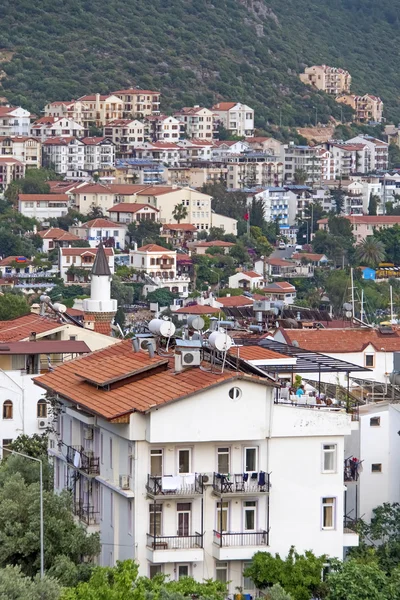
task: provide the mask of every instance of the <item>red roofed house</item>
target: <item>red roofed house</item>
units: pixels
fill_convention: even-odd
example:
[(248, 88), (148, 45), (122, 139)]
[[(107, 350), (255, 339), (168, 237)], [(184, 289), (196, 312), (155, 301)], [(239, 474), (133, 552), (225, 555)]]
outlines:
[[(60, 248), (59, 263), (60, 277), (66, 282), (71, 283), (75, 282), (88, 281), (96, 256), (98, 249), (96, 248)], [(112, 275), (114, 272), (114, 252), (113, 248), (105, 248), (104, 251), (107, 258), (109, 267)]]
[(42, 155), (41, 144), (40, 140), (25, 136), (0, 136), (0, 155), (11, 157), (21, 162), (28, 168), (41, 168)]
[(200, 241), (188, 245), (195, 254), (203, 255), (206, 254), (208, 248), (221, 248), (221, 254), (228, 254), (231, 248), (235, 246), (234, 243), (221, 240), (216, 240), (208, 242)]
[(286, 304), (293, 304), (295, 300), (296, 296), (296, 288), (291, 284), (287, 282), (274, 282), (266, 284), (262, 291), (265, 295), (267, 299), (274, 300), (278, 300), (282, 301)]
[(8, 256), (0, 260), (0, 277), (4, 278), (19, 277), (28, 276), (36, 271), (36, 267), (32, 263), (31, 259), (23, 256), (14, 256)]
[(0, 156), (0, 190), (4, 192), (12, 181), (24, 178), (25, 174), (25, 164), (22, 162), (11, 157)]
[(122, 100), (114, 94), (108, 94), (102, 95), (97, 93), (95, 94), (82, 96), (78, 100), (83, 104), (83, 124), (85, 128), (89, 130), (90, 126), (103, 127), (109, 122), (123, 117), (123, 109), (124, 105)]
[(57, 218), (66, 215), (71, 202), (69, 194), (58, 193), (50, 194), (19, 194), (18, 199), (18, 208), (20, 213), (27, 217), (38, 219), (40, 221), (46, 221), (50, 218)]
[(46, 253), (55, 248), (66, 247), (70, 246), (72, 241), (76, 241), (80, 239), (77, 235), (59, 228), (51, 228), (38, 232), (38, 235), (42, 238), (43, 242), (42, 251)]
[(143, 123), (135, 119), (116, 119), (116, 120), (109, 122), (103, 129), (104, 136), (112, 140), (116, 147), (117, 154), (119, 155), (130, 152), (133, 146), (144, 142), (144, 127)]
[(57, 137), (47, 139), (43, 144), (42, 148), (43, 154), (43, 166), (46, 167), (52, 166), (57, 174), (79, 178), (81, 178), (88, 175), (84, 173), (85, 161), (85, 146), (83, 142), (73, 137)]
[(130, 88), (128, 89), (118, 90), (112, 93), (114, 95), (121, 99), (123, 103), (123, 118), (129, 118), (133, 116), (138, 117), (144, 117), (150, 115), (157, 115), (160, 111), (160, 100), (161, 92), (135, 88)]
[(30, 136), (30, 118), (31, 114), (26, 110), (21, 107), (5, 106), (0, 106), (0, 136)]
[(125, 202), (115, 204), (115, 205), (108, 209), (111, 221), (118, 223), (131, 223), (135, 221), (139, 222), (143, 220), (150, 220), (158, 222), (159, 220), (159, 210), (155, 207), (148, 204)]
[(250, 291), (254, 289), (260, 289), (264, 287), (265, 281), (263, 275), (255, 271), (243, 271), (229, 277), (229, 288), (238, 289), (242, 289)]
[[(374, 234), (374, 229), (378, 230), (394, 226), (395, 224), (400, 225), (400, 216), (392, 215), (380, 215), (376, 216), (366, 215), (349, 215), (345, 217), (352, 223), (353, 233), (358, 243), (362, 242), (367, 237)], [(319, 220), (318, 221), (319, 229), (329, 231), (328, 218), (324, 218)]]
[(242, 136), (254, 136), (254, 110), (248, 106), (244, 104), (233, 102), (220, 102), (212, 107), (213, 111), (220, 123), (222, 123), (225, 129), (229, 130), (233, 135)]
[(214, 141), (212, 151), (212, 160), (219, 160), (232, 155), (242, 154), (243, 152), (251, 150), (248, 143), (244, 141)]
[(178, 294), (182, 297), (188, 297), (190, 279), (185, 275), (177, 275), (176, 260), (176, 251), (167, 249), (156, 244), (148, 244), (134, 250), (130, 250), (130, 258), (129, 265), (139, 271), (145, 272), (150, 281), (144, 287), (144, 294), (160, 288), (165, 288), (174, 293)]
[(31, 127), (31, 132), (33, 137), (43, 142), (49, 138), (56, 137), (61, 138), (68, 137), (82, 137), (86, 134), (83, 125), (65, 117), (44, 116), (36, 120)]
[(215, 123), (215, 118), (214, 111), (196, 105), (192, 107), (185, 107), (175, 113), (174, 115), (181, 123), (181, 132), (185, 134), (187, 138), (195, 138), (203, 140), (212, 140), (214, 137)]
[(197, 229), (195, 225), (186, 223), (171, 223), (167, 224), (164, 224), (161, 231), (161, 237), (165, 238), (166, 242), (179, 247), (187, 247), (188, 243), (193, 242), (197, 237)]
[(88, 241), (91, 247), (96, 248), (101, 241), (105, 246), (120, 249), (124, 249), (126, 244), (127, 225), (121, 223), (117, 223), (104, 218), (97, 218), (80, 224), (70, 226), (69, 231), (74, 234), (77, 239), (82, 239)]
[(109, 138), (103, 137), (86, 137), (80, 140), (84, 143), (84, 170), (92, 174), (92, 173), (100, 170), (109, 168), (114, 166), (115, 162), (115, 145)]

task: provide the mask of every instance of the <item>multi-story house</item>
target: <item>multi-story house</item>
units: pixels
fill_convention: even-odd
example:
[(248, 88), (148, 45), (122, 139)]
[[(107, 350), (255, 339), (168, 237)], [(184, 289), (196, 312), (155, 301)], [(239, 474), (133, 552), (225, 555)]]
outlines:
[(85, 143), (75, 138), (71, 137), (69, 138), (50, 138), (45, 141), (42, 146), (43, 154), (43, 166), (47, 167), (51, 166), (59, 175), (68, 175), (80, 177), (87, 175), (85, 172)]
[(370, 147), (360, 138), (360, 141), (354, 141), (359, 138), (355, 138), (344, 143), (328, 142), (326, 145), (331, 155), (331, 161), (332, 167), (328, 174), (330, 176), (322, 178), (329, 180), (339, 178), (347, 178), (352, 174), (365, 174), (370, 172), (372, 159)]
[(165, 174), (164, 176), (168, 185), (187, 186), (198, 189), (207, 184), (213, 184), (221, 183), (226, 184), (227, 178), (227, 167), (223, 165), (221, 166), (214, 166), (213, 166), (212, 162), (210, 166), (188, 167), (170, 167), (165, 170)]
[(0, 136), (30, 136), (30, 120), (31, 116), (30, 112), (20, 107), (4, 106), (0, 106)]
[(70, 206), (70, 197), (66, 194), (19, 194), (18, 199), (18, 209), (20, 213), (27, 217), (36, 219), (40, 221), (46, 221), (51, 218), (57, 218), (66, 215)]
[[(62, 411), (55, 423), (49, 451), (54, 463), (54, 486), (57, 493), (68, 488), (72, 493), (75, 515), (89, 530), (99, 532), (101, 547), (99, 564), (113, 566), (117, 560), (134, 559), (138, 563), (140, 575), (151, 576), (161, 572), (175, 580), (189, 575), (200, 581), (209, 577), (229, 583), (230, 594), (238, 587), (245, 593), (255, 593), (254, 588), (242, 573), (257, 551), (286, 556), (293, 544), (298, 552), (310, 551), (342, 559), (344, 547), (357, 544), (357, 535), (343, 530), (344, 484), (343, 480), (344, 438), (351, 433), (351, 417), (341, 410), (295, 407), (280, 401), (273, 383), (267, 379), (243, 374), (238, 368), (212, 369), (209, 362), (202, 361), (200, 342), (177, 341), (174, 359), (170, 362), (152, 351), (158, 340), (149, 334), (144, 338), (125, 341), (38, 378), (35, 383), (59, 398)], [(240, 348), (250, 360), (265, 357), (271, 362), (271, 352), (258, 347)], [(295, 364), (295, 360), (274, 354), (274, 362)]]
[[(379, 215), (375, 216), (365, 215), (346, 215), (353, 227), (353, 235), (355, 236), (357, 243), (362, 242), (367, 237), (373, 234), (375, 229), (379, 230), (392, 227), (395, 225), (400, 225), (400, 216), (388, 215)], [(328, 218), (323, 218), (318, 221), (319, 229), (329, 231)]]
[(42, 156), (41, 146), (41, 142), (31, 137), (20, 136), (14, 137), (0, 137), (0, 150), (1, 156), (5, 156), (12, 157), (21, 162), (28, 168), (40, 168)]
[(89, 242), (91, 248), (97, 248), (100, 242), (104, 243), (108, 247), (113, 247), (117, 249), (125, 249), (126, 241), (127, 226), (122, 223), (113, 221), (103, 218), (97, 218), (80, 224), (69, 226), (69, 233), (74, 235), (78, 239), (85, 240)]
[(296, 184), (291, 185), (285, 185), (284, 187), (287, 192), (289, 199), (288, 205), (289, 209), (289, 222), (291, 226), (297, 221), (303, 219), (307, 216), (306, 209), (310, 208), (313, 202), (312, 193), (312, 188), (306, 185)]
[(42, 252), (47, 253), (55, 248), (65, 247), (69, 247), (73, 241), (78, 241), (80, 238), (76, 235), (72, 233), (59, 228), (50, 228), (38, 232), (38, 235), (42, 238), (43, 242), (42, 248)]
[(273, 155), (268, 156), (262, 153), (247, 153), (249, 154), (234, 156), (227, 156), (224, 160), (227, 170), (227, 185), (228, 189), (238, 189), (271, 186), (280, 186), (283, 182), (283, 164), (279, 158)]
[(31, 127), (31, 135), (42, 142), (49, 138), (57, 137), (58, 138), (83, 137), (85, 134), (85, 130), (83, 126), (76, 122), (64, 117), (44, 116), (35, 121)]
[(135, 269), (146, 273), (147, 277), (143, 290), (144, 294), (163, 288), (180, 295), (182, 298), (187, 297), (189, 292), (190, 278), (186, 275), (177, 275), (176, 264), (176, 250), (170, 250), (155, 244), (148, 244), (130, 251), (129, 265)]
[(91, 95), (85, 95), (77, 100), (82, 103), (83, 126), (88, 130), (90, 126), (103, 127), (109, 122), (123, 117), (123, 110), (124, 104), (122, 100), (114, 94), (108, 95), (97, 94)]
[(213, 143), (209, 140), (205, 140), (192, 138), (180, 141), (176, 144), (180, 147), (184, 149), (180, 157), (182, 162), (190, 164), (197, 161), (207, 161), (211, 160)]
[(212, 152), (212, 159), (217, 161), (218, 160), (223, 160), (227, 157), (234, 155), (238, 155), (250, 150), (250, 146), (247, 142), (241, 141), (219, 141), (215, 140), (213, 143)]
[(5, 191), (9, 184), (13, 181), (24, 178), (26, 166), (23, 162), (11, 157), (4, 156), (0, 156), (0, 190)]
[(379, 97), (368, 94), (361, 96), (346, 94), (337, 98), (336, 101), (350, 106), (355, 112), (355, 120), (364, 123), (370, 123), (368, 122), (379, 123), (382, 121), (383, 109), (383, 102)]
[(180, 133), (181, 125), (179, 120), (172, 116), (160, 115), (156, 116), (147, 116), (144, 123), (146, 137), (152, 141), (170, 141), (177, 142), (180, 138)]
[(145, 159), (168, 166), (176, 166), (180, 165), (181, 157), (185, 154), (185, 150), (176, 143), (163, 141), (156, 142), (145, 142), (141, 144), (136, 144), (126, 155), (141, 159)]
[(193, 107), (184, 107), (174, 115), (181, 124), (181, 133), (185, 135), (188, 138), (192, 138), (212, 140), (214, 136), (214, 125), (215, 119), (214, 112), (206, 108), (200, 107), (198, 104)]
[(280, 226), (286, 226), (294, 223), (295, 218), (290, 219), (290, 209), (289, 205), (290, 199), (288, 192), (285, 188), (277, 187), (268, 187), (261, 190), (257, 190), (254, 194), (249, 194), (247, 198), (248, 203), (251, 203), (254, 197), (257, 200), (262, 200), (264, 209), (264, 216), (267, 222), (274, 221), (278, 221)]
[(389, 149), (389, 144), (379, 139), (366, 135), (359, 135), (347, 141), (350, 144), (362, 144), (368, 147), (370, 154), (370, 161), (369, 170), (364, 172), (366, 173), (370, 171), (384, 171), (388, 169), (389, 163), (389, 159), (388, 155)]
[(220, 102), (213, 106), (212, 110), (216, 117), (217, 124), (222, 124), (231, 134), (239, 136), (254, 136), (254, 110), (248, 106), (244, 104), (232, 102)]
[[(88, 281), (98, 250), (98, 248), (82, 248), (77, 247), (73, 248), (59, 248), (59, 265), (60, 277), (67, 283), (73, 282)], [(114, 272), (114, 252), (113, 248), (107, 247), (104, 250), (108, 263), (109, 268), (112, 275)]]
[(144, 142), (144, 127), (143, 123), (137, 120), (123, 119), (119, 119), (108, 123), (103, 129), (103, 135), (113, 141), (116, 147), (116, 152), (118, 155), (131, 153), (132, 147), (143, 142)]
[(245, 140), (251, 150), (258, 152), (264, 152), (269, 155), (273, 154), (277, 156), (281, 156), (282, 152), (282, 143), (277, 140), (273, 138), (267, 137), (257, 136), (255, 137), (249, 137)]
[(84, 145), (84, 170), (91, 174), (102, 169), (105, 169), (114, 165), (115, 163), (115, 145), (109, 138), (103, 137), (86, 137), (81, 140)]
[(113, 222), (123, 224), (128, 224), (136, 221), (139, 222), (143, 220), (151, 220), (157, 222), (159, 221), (159, 210), (153, 206), (146, 204), (123, 202), (114, 205), (114, 206), (108, 209), (110, 216), (110, 218)]
[(304, 183), (309, 184), (313, 184), (320, 181), (321, 177), (321, 156), (318, 147), (297, 145), (292, 143), (283, 147), (284, 179), (285, 182), (289, 183), (294, 181), (296, 171), (306, 175), (306, 179)]
[(160, 110), (160, 99), (161, 93), (156, 91), (138, 89), (134, 88), (123, 90), (118, 90), (112, 93), (114, 95), (121, 99), (123, 103), (123, 117), (129, 118), (133, 117), (138, 118), (159, 114)]
[(83, 126), (85, 120), (84, 116), (84, 112), (86, 109), (82, 101), (78, 101), (73, 100), (69, 102), (61, 101), (56, 101), (45, 105), (44, 110), (44, 116), (48, 117), (65, 118), (79, 124), (79, 125)]
[(305, 69), (304, 73), (300, 74), (300, 80), (307, 85), (311, 85), (317, 89), (333, 95), (337, 95), (350, 92), (351, 80), (351, 76), (349, 72), (343, 69), (324, 65), (314, 65)]
[(136, 192), (147, 187), (144, 185), (114, 184), (92, 183), (87, 183), (74, 189), (71, 193), (72, 206), (82, 214), (87, 214), (95, 207), (101, 209), (103, 214), (117, 203), (135, 201)]

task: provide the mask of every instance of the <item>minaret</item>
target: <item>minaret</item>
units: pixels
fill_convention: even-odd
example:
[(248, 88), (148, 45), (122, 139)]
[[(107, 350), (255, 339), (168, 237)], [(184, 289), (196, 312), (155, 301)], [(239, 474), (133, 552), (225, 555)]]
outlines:
[(85, 327), (107, 335), (111, 334), (111, 323), (117, 310), (117, 300), (111, 299), (111, 284), (112, 276), (105, 251), (102, 243), (99, 244), (91, 273), (91, 292), (90, 299), (83, 300), (84, 319)]

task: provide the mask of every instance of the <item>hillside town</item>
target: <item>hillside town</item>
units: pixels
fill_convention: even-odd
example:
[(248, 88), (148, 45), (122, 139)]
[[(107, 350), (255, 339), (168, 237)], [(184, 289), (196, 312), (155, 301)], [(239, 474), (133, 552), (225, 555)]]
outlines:
[[(166, 585), (161, 593), (217, 600), (269, 600), (346, 599), (333, 591), (364, 563), (385, 573), (378, 589), (396, 589), (395, 568), (400, 527), (398, 443), (400, 430), (400, 172), (392, 163), (400, 148), (399, 128), (384, 121), (383, 103), (376, 95), (351, 95), (351, 74), (342, 68), (315, 65), (306, 68), (299, 79), (352, 108), (353, 121), (334, 124), (334, 132), (347, 125), (354, 134), (346, 140), (322, 135), (316, 114), (315, 133), (270, 137), (257, 130), (255, 110), (233, 98), (208, 106), (194, 105), (164, 114), (161, 92), (132, 88), (48, 102), (39, 117), (20, 106), (0, 105), (0, 401), (1, 405), (0, 536), (10, 565), (20, 554), (23, 575), (48, 574), (65, 589), (45, 598), (118, 598), (87, 592), (104, 566), (109, 582), (131, 566), (139, 585)], [(12, 550), (20, 533), (8, 533), (3, 513), (20, 488), (22, 498), (36, 498), (28, 517), (20, 507), (13, 512), (18, 531), (29, 530), (34, 551)], [(27, 470), (29, 458), (40, 463), (40, 480)], [(71, 537), (61, 546), (61, 525)], [(160, 589), (148, 587), (148, 599)], [(167, 587), (173, 581), (188, 588)]]

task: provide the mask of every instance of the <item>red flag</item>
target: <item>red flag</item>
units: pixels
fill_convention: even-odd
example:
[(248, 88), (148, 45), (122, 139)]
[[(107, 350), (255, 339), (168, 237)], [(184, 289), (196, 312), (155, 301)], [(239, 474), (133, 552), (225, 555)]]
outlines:
[(244, 220), (248, 221), (249, 219), (249, 213), (247, 212), (244, 216)]

